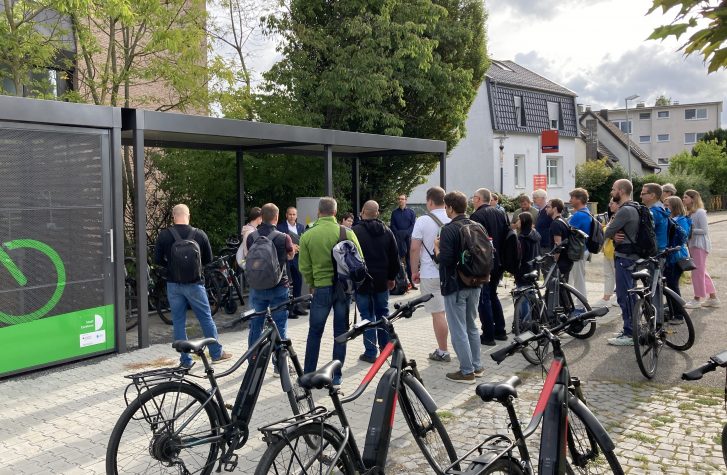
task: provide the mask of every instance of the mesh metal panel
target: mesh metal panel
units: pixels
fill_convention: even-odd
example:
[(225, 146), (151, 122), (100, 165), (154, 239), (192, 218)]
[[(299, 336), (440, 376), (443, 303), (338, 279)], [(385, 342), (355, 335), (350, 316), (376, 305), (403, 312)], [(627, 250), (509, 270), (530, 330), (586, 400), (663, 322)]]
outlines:
[(104, 257), (102, 170), (102, 135), (92, 134), (15, 129), (0, 125), (0, 263), (0, 327), (16, 324), (104, 304)]

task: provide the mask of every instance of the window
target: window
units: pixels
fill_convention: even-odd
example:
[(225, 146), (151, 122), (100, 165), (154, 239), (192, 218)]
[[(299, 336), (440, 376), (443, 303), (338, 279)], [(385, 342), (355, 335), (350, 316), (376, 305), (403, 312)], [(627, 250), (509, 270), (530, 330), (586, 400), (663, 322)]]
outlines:
[(643, 136), (639, 136), (639, 143), (650, 143), (651, 139), (650, 135), (647, 135)]
[(561, 157), (547, 157), (546, 162), (546, 168), (547, 182), (548, 186), (556, 186), (560, 185), (559, 174), (560, 176), (560, 163)]
[(707, 108), (691, 108), (689, 109), (685, 109), (684, 112), (685, 116), (685, 120), (698, 120), (707, 119)]
[(702, 139), (705, 135), (705, 133), (685, 133), (685, 139), (684, 143), (687, 144), (693, 144)]
[(624, 120), (616, 120), (611, 122), (616, 126), (624, 133), (631, 134), (632, 132), (632, 121), (630, 120), (629, 119), (628, 123)]
[(670, 134), (658, 134), (657, 137), (657, 142), (666, 142), (670, 141)]
[(518, 126), (522, 127), (526, 127), (526, 121), (525, 114), (523, 106), (522, 96), (513, 96), (514, 103), (515, 117), (516, 122)]
[(647, 120), (651, 119), (651, 113), (649, 112), (643, 112), (639, 113), (639, 119), (642, 120)]
[(658, 111), (657, 114), (657, 118), (660, 119), (668, 119), (670, 116), (670, 112), (668, 111)]
[(525, 155), (515, 155), (514, 160), (514, 186), (517, 188), (525, 188)]
[(658, 158), (657, 160), (657, 164), (660, 165), (668, 165), (669, 161), (669, 159), (667, 158)]
[(560, 109), (560, 103), (547, 101), (548, 112), (549, 124), (550, 128), (558, 130), (561, 128)]

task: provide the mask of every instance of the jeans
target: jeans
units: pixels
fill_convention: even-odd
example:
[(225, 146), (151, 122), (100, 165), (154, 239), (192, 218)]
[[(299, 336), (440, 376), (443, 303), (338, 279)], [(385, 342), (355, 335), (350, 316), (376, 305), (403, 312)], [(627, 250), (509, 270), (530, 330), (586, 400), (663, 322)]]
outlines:
[(664, 272), (666, 280), (666, 286), (672, 290), (676, 293), (681, 296), (679, 285), (679, 281), (683, 272), (675, 262), (673, 263), (667, 263), (665, 266)]
[(479, 299), (478, 311), (483, 333), (484, 340), (493, 340), (495, 336), (502, 336), (507, 334), (505, 327), (505, 321), (502, 306), (497, 294), (498, 286), (502, 276), (502, 269), (492, 271), (489, 283), (483, 284)]
[(628, 293), (628, 290), (634, 287), (634, 280), (631, 274), (633, 266), (635, 261), (630, 259), (616, 256), (614, 262), (615, 266), (616, 288), (617, 301), (622, 311), (623, 323), (623, 331), (625, 336), (632, 336), (632, 310), (636, 300), (635, 295)]
[(299, 271), (298, 264), (298, 255), (291, 261), (289, 261), (288, 272), (289, 270), (289, 275), (292, 285), (292, 294), (294, 298), (301, 296), (302, 282), (302, 276)]
[[(385, 317), (389, 315), (388, 302), (389, 292), (387, 291), (370, 294), (356, 294), (356, 304), (361, 315), (362, 319), (368, 320), (374, 322), (378, 321), (381, 317)], [(364, 344), (365, 350), (364, 354), (369, 357), (376, 357), (379, 351), (383, 349), (389, 341), (389, 336), (386, 330), (381, 328), (366, 330), (364, 333)]]
[[(321, 341), (329, 314), (333, 309), (333, 324), (334, 338), (346, 332), (349, 326), (349, 317), (350, 297), (339, 295), (334, 291), (334, 286), (315, 288), (310, 308), (309, 330), (304, 363), (304, 374), (317, 370)], [(344, 363), (346, 354), (346, 345), (333, 342), (333, 359), (338, 360)], [(340, 384), (342, 376), (340, 370), (334, 374), (334, 384)]]
[[(167, 294), (173, 321), (173, 337), (175, 341), (187, 339), (186, 329), (187, 303), (192, 308), (200, 324), (204, 337), (218, 339), (218, 334), (215, 322), (213, 321), (205, 287), (201, 284), (194, 283), (186, 284), (167, 282)], [(213, 360), (219, 358), (222, 354), (222, 347), (218, 342), (208, 345), (210, 355)], [(184, 365), (191, 365), (192, 359), (189, 353), (180, 353), (180, 363)]]
[(473, 373), (475, 369), (482, 368), (480, 353), (480, 337), (477, 325), (477, 309), (480, 298), (480, 288), (465, 288), (444, 297), (446, 312), (446, 318), (448, 323), (452, 345), (460, 363), (460, 371), (465, 375)]
[[(284, 286), (279, 286), (271, 289), (260, 290), (254, 289), (250, 289), (250, 302), (253, 309), (257, 312), (264, 311), (269, 307), (273, 307), (288, 301), (288, 288)], [(265, 320), (265, 316), (259, 316), (250, 320), (248, 340), (248, 346), (251, 346), (260, 338)], [(273, 313), (272, 316), (280, 334), (284, 340), (287, 336), (288, 309), (284, 308)]]

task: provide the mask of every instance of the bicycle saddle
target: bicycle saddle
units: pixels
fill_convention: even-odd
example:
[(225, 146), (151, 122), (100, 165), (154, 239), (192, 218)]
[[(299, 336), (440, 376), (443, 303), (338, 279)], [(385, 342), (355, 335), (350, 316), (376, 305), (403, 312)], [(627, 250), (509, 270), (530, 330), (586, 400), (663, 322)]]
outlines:
[(537, 281), (539, 273), (537, 270), (526, 274), (523, 276), (524, 280), (528, 281), (529, 282), (533, 282)]
[(172, 343), (172, 347), (181, 353), (199, 353), (203, 351), (206, 346), (213, 343), (217, 343), (217, 340), (214, 338), (200, 338), (202, 339), (188, 340), (177, 340)]
[(651, 276), (651, 272), (647, 269), (645, 269), (632, 273), (632, 277), (637, 280), (647, 279)]
[(490, 402), (494, 400), (501, 402), (505, 401), (509, 397), (516, 398), (518, 397), (516, 388), (521, 382), (520, 378), (516, 376), (513, 376), (504, 382), (495, 383), (495, 382), (479, 384), (476, 389), (476, 394), (485, 402)]
[(299, 378), (299, 385), (305, 389), (322, 389), (325, 387), (332, 387), (333, 376), (336, 371), (341, 369), (342, 365), (339, 360), (334, 360), (315, 371), (305, 374)]

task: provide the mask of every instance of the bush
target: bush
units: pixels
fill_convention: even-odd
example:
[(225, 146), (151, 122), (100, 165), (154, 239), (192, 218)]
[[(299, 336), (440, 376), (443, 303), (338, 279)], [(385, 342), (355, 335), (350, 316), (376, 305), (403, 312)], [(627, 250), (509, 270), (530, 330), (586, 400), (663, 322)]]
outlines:
[(589, 194), (589, 201), (598, 203), (598, 212), (604, 212), (607, 208), (613, 183), (618, 179), (627, 178), (627, 174), (625, 170), (619, 166), (611, 168), (607, 166), (605, 160), (594, 160), (578, 166), (576, 170), (576, 187), (581, 187), (587, 190)]

